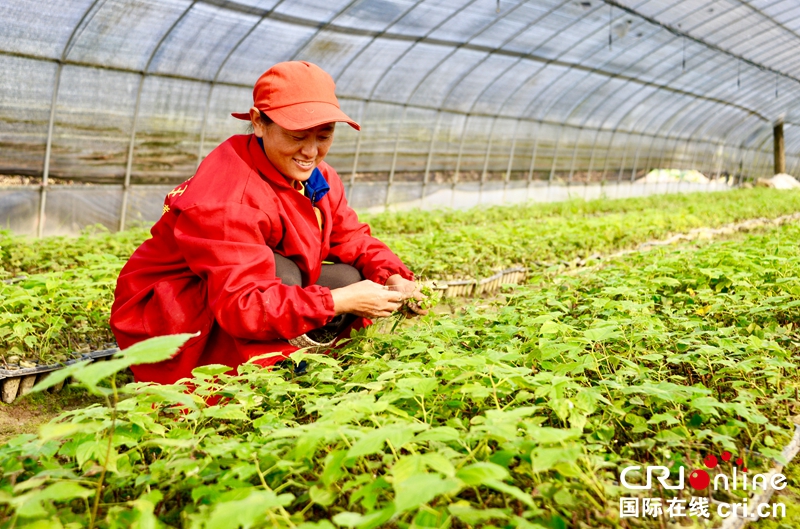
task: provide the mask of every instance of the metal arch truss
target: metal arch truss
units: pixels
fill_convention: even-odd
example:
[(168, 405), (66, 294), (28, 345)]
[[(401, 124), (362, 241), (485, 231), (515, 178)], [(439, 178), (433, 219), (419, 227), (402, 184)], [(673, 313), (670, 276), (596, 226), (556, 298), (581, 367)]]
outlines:
[[(456, 153), (452, 187), (457, 187), (466, 156), (472, 156), (482, 189), (490, 174), (503, 174), (504, 189), (522, 162), (526, 167), (529, 187), (536, 172), (546, 174), (549, 183), (562, 173), (570, 185), (576, 172), (600, 173), (600, 181), (635, 180), (639, 171), (667, 165), (696, 166), (717, 179), (724, 173), (740, 179), (762, 175), (769, 169), (771, 125), (782, 120), (790, 130), (797, 131), (800, 56), (795, 53), (800, 34), (792, 30), (800, 17), (788, 18), (792, 5), (772, 16), (742, 0), (731, 0), (743, 8), (729, 23), (748, 25), (766, 21), (779, 30), (782, 40), (770, 45), (763, 43), (746, 53), (734, 53), (737, 35), (724, 34), (725, 26), (709, 27), (717, 18), (699, 15), (719, 2), (715, 0), (677, 0), (658, 4), (660, 10), (644, 9), (651, 1), (594, 0), (577, 16), (573, 0), (516, 0), (477, 25), (470, 35), (458, 40), (438, 39), (437, 32), (480, 3), (476, 0), (463, 0), (424, 31), (393, 30), (398, 22), (433, 0), (400, 1), (376, 30), (353, 29), (338, 22), (345, 13), (362, 4), (362, 0), (339, 0), (337, 10), (321, 21), (284, 14), (281, 9), (289, 0), (278, 0), (267, 10), (231, 0), (186, 0), (186, 7), (159, 38), (141, 70), (71, 61), (68, 57), (83, 27), (102, 1), (91, 0), (57, 59), (1, 50), (0, 54), (56, 63), (39, 200), (37, 235), (43, 234), (54, 130), (63, 66), (70, 65), (138, 73), (139, 79), (125, 167), (119, 229), (125, 228), (143, 89), (148, 76), (187, 80), (207, 85), (197, 155), (198, 166), (203, 157), (213, 96), (217, 86), (251, 88), (242, 84), (222, 81), (222, 71), (263, 21), (271, 19), (317, 30), (287, 54), (286, 61), (300, 57), (323, 30), (368, 37), (335, 74), (338, 78), (360, 65), (364, 53), (383, 38), (409, 43), (385, 66), (365, 93), (340, 97), (358, 103), (358, 121), (368, 120), (376, 105), (394, 105), (393, 126), (384, 169), (388, 175), (384, 205), (389, 206), (396, 173), (402, 170), (401, 148), (410, 110), (435, 111), (435, 117), (419, 137), (428, 144), (417, 151), (424, 160), (422, 198), (426, 196), (445, 114), (459, 119), (448, 124), (455, 137), (447, 146)], [(210, 79), (149, 71), (154, 60), (171, 35), (198, 3), (258, 17), (252, 25), (244, 26)], [(412, 79), (406, 96), (380, 98), (376, 95), (396, 68), (423, 44), (445, 47), (440, 59)], [(650, 81), (639, 75), (655, 38), (670, 49), (665, 59), (676, 65), (674, 72), (662, 71)], [(517, 16), (520, 8), (536, 5), (526, 24), (513, 28), (493, 47), (482, 43), (482, 35)], [(437, 80), (440, 73), (451, 83), (438, 104), (420, 104), (418, 94)], [(587, 20), (591, 27), (582, 37), (549, 56), (545, 48)], [(612, 49), (605, 51), (605, 33), (618, 24), (627, 24), (642, 37), (614, 41)], [(522, 51), (511, 44), (539, 23), (553, 32)], [(800, 134), (786, 135), (787, 168), (800, 169)], [(497, 56), (511, 58), (492, 79), (479, 79), (481, 68)], [(364, 140), (363, 133), (356, 137), (348, 188), (354, 187)], [(484, 54), (452, 71), (444, 70), (462, 49)], [(475, 78), (481, 82), (468, 101), (454, 101), (460, 85)], [(509, 122), (502, 143), (496, 139), (501, 122)], [(677, 5), (684, 8), (678, 18), (663, 21)], [(559, 87), (574, 78), (576, 89), (558, 92)], [(579, 58), (571, 58), (574, 48), (583, 44), (586, 50)], [(479, 134), (473, 132), (475, 120), (488, 123)], [(516, 77), (514, 71), (530, 65), (530, 71)], [(598, 22), (609, 11), (608, 27)], [(777, 82), (782, 89), (770, 99)], [(748, 82), (739, 84), (743, 70)], [(493, 110), (478, 112), (480, 104)], [(705, 59), (701, 75), (696, 68)], [(493, 154), (499, 148), (509, 156)], [(620, 70), (619, 62), (631, 58)]]

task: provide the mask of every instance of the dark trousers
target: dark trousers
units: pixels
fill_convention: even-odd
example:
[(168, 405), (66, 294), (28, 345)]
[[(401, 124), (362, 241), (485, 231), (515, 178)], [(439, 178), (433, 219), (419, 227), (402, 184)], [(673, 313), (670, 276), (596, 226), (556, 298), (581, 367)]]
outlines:
[[(316, 284), (331, 289), (341, 288), (363, 280), (363, 278), (358, 270), (347, 264), (336, 263), (334, 264), (323, 264), (321, 270), (319, 278)], [(274, 252), (276, 268), (275, 276), (284, 284), (290, 286), (302, 286), (302, 277), (299, 268), (293, 261)], [(351, 314), (343, 314), (333, 319), (324, 329), (331, 330), (338, 333), (346, 329), (357, 317)]]
[[(335, 264), (323, 264), (319, 278), (316, 284), (331, 289), (341, 288), (363, 280), (363, 278), (358, 270), (351, 266), (346, 264), (337, 263)], [(301, 273), (297, 265), (293, 261), (278, 254), (274, 253), (276, 268), (276, 277), (280, 279), (283, 284), (290, 286), (302, 286), (302, 280)]]

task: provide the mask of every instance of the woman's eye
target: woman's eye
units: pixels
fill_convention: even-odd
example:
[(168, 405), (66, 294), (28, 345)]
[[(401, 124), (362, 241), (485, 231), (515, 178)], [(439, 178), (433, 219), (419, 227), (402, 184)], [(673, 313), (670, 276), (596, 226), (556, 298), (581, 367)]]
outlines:
[(304, 139), (303, 137), (293, 136), (291, 137), (296, 141), (303, 141)]

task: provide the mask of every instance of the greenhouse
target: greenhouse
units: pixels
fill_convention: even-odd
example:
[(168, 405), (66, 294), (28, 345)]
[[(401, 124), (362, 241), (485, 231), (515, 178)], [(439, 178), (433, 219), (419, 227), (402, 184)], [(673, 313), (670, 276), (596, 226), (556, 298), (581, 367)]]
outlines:
[[(20, 232), (60, 233), (98, 222), (111, 228), (157, 219), (164, 191), (189, 177), (208, 152), (228, 136), (245, 131), (229, 114), (249, 105), (254, 80), (270, 65), (285, 60), (303, 60), (322, 65), (335, 79), (342, 108), (363, 125), (363, 133), (341, 129), (329, 160), (349, 186), (351, 203), (359, 209), (398, 203), (445, 206), (526, 199), (641, 195), (667, 186), (654, 184), (650, 190), (627, 186), (655, 168), (697, 169), (712, 180), (711, 186), (774, 174), (773, 130), (786, 131), (780, 173), (795, 171), (800, 160), (796, 124), (797, 71), (794, 64), (797, 10), (792, 1), (761, 4), (705, 2), (402, 1), (118, 1), (71, 1), (55, 10), (35, 1), (5, 2), (0, 50), (3, 74), (0, 172), (36, 177), (44, 187), (2, 190), (3, 223)], [(47, 186), (53, 178), (108, 185), (76, 189)]]
[(793, 0), (83, 0), (4, 0), (0, 13), (0, 527), (386, 528), (786, 528), (800, 527), (800, 182), (800, 6)]

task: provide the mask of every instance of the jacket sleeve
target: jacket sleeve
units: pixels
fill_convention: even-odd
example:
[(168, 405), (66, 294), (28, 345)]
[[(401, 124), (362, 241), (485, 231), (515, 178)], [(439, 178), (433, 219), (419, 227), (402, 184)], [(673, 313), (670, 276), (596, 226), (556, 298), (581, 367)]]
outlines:
[(341, 181), (335, 173), (328, 177), (332, 192), (328, 195), (331, 202), (332, 228), (330, 239), (330, 247), (329, 256), (334, 258), (343, 263), (352, 265), (359, 270), (364, 278), (383, 285), (390, 276), (397, 274), (409, 280), (414, 280), (413, 274), (391, 250), (381, 241), (371, 236), (370, 228), (367, 224), (359, 222), (356, 214), (346, 201)]
[(260, 210), (240, 204), (226, 204), (210, 206), (196, 205), (179, 212), (174, 228), (175, 240), (191, 270), (203, 279), (207, 285), (209, 306), (217, 322), (229, 334), (238, 338), (263, 341), (278, 339), (290, 339), (324, 325), (335, 315), (332, 296), (329, 289), (315, 285), (304, 288), (284, 285), (275, 275), (275, 262), (273, 252), (267, 243), (274, 228), (265, 214)]

